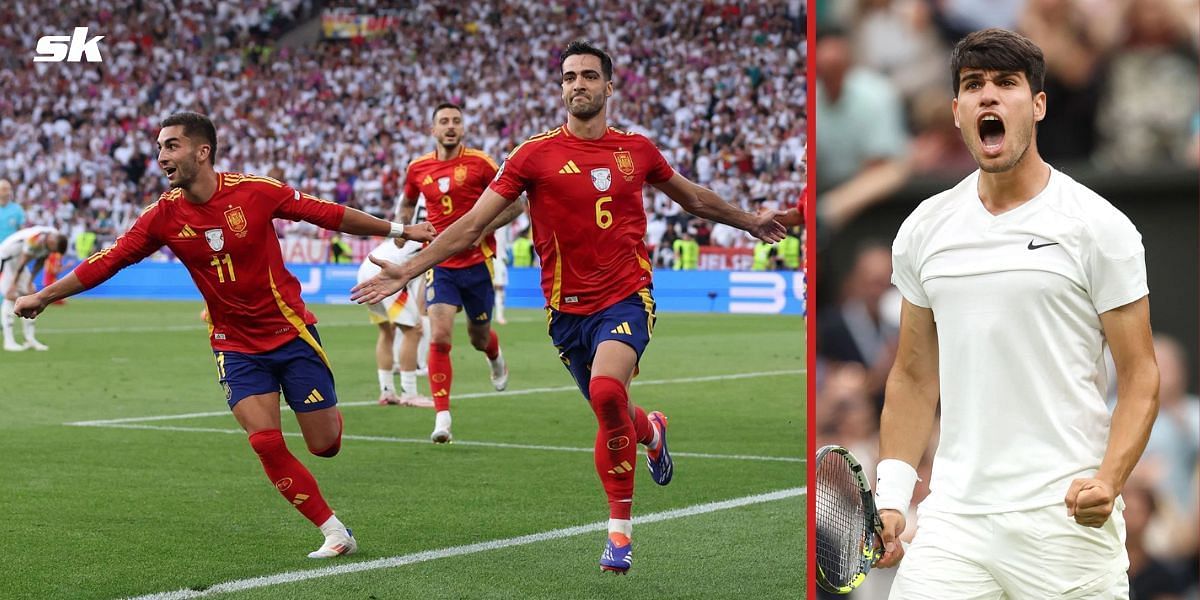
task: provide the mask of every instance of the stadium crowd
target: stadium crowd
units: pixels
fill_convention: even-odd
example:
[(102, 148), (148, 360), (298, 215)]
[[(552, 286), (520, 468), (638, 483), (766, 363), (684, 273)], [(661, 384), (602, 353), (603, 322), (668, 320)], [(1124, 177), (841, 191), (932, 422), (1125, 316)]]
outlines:
[[(391, 213), (407, 163), (432, 149), (428, 131), (431, 107), (446, 99), (464, 105), (469, 122), (468, 143), (499, 159), (528, 136), (558, 126), (562, 114), (556, 77), (558, 51), (572, 38), (586, 36), (615, 55), (615, 90), (609, 117), (617, 126), (649, 135), (677, 170), (748, 209), (793, 205), (804, 186), (805, 102), (803, 0), (772, 3), (719, 1), (644, 4), (633, 0), (565, 2), (399, 2), (345, 3), (344, 10), (394, 16), (392, 29), (379, 36), (279, 43), (288, 29), (314, 14), (312, 2), (259, 0), (147, 3), (116, 11), (98, 0), (68, 0), (35, 6), (21, 2), (0, 7), (0, 86), (24, 92), (0, 97), (0, 177), (11, 180), (29, 224), (48, 224), (70, 232), (73, 241), (84, 231), (98, 235), (88, 249), (105, 245), (165, 188), (155, 166), (157, 121), (174, 111), (189, 109), (208, 113), (218, 126), (217, 169), (271, 175), (300, 188), (380, 216)], [(690, 230), (717, 245), (750, 245), (750, 240), (683, 216), (669, 199), (648, 188), (645, 201), (655, 244)], [(35, 63), (30, 58), (41, 34), (67, 32), (87, 23), (90, 36), (102, 35), (103, 63)]]

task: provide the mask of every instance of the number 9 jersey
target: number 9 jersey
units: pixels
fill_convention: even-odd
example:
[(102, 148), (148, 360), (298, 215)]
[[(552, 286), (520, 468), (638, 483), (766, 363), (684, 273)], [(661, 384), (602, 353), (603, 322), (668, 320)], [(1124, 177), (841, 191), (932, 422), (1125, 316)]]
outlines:
[(308, 337), (307, 326), (317, 322), (301, 300), (299, 281), (286, 269), (272, 219), (303, 220), (327, 229), (339, 228), (346, 208), (302, 193), (274, 179), (235, 173), (218, 173), (218, 187), (206, 203), (197, 205), (183, 198), (181, 189), (173, 189), (161, 195), (113, 245), (88, 257), (73, 271), (87, 289), (98, 285), (126, 266), (139, 262), (165, 245), (184, 264), (206, 303), (211, 317), (210, 341), (214, 350), (256, 354), (273, 350), (298, 337)]
[(527, 193), (535, 247), (542, 263), (542, 287), (549, 308), (569, 314), (590, 315), (613, 305), (652, 283), (652, 267), (644, 242), (646, 223), (642, 193), (643, 185), (663, 183), (675, 173), (657, 148), (643, 135), (623, 132), (611, 127), (597, 140), (584, 140), (570, 133), (565, 125), (530, 138), (511, 152), (489, 188), (512, 202), (523, 192)]
[[(425, 197), (425, 216), (438, 232), (442, 232), (473, 208), (478, 199), (497, 171), (496, 164), (486, 153), (460, 145), (457, 155), (444, 161), (438, 159), (435, 151), (414, 159), (408, 166), (405, 179), (404, 194), (407, 199), (416, 199), (419, 193)], [(496, 243), (493, 235), (489, 234), (479, 245), (473, 245), (437, 265), (446, 268), (466, 268), (489, 260), (495, 255)]]

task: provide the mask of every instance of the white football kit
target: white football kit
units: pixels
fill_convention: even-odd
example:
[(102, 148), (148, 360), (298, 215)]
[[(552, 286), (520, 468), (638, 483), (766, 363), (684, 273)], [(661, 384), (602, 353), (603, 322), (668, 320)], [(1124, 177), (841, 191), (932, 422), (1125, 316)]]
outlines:
[[(902, 225), (893, 244), (893, 282), (908, 302), (932, 310), (937, 330), (941, 408), (940, 441), (934, 458), (928, 498), (920, 505), (917, 534), (898, 572), (891, 598), (953, 597), (958, 598), (1127, 597), (1127, 585), (1121, 500), (1104, 529), (1085, 528), (1067, 517), (1064, 498), (1072, 479), (1095, 476), (1107, 445), (1110, 419), (1104, 400), (1108, 384), (1104, 364), (1105, 341), (1099, 315), (1148, 295), (1142, 239), (1130, 220), (1101, 197), (1052, 167), (1046, 189), (1023, 205), (997, 216), (987, 212), (978, 195), (978, 170), (951, 189), (923, 202)], [(1001, 530), (1022, 520), (1039, 520), (1038, 530), (1022, 535)], [(1012, 544), (1012, 551), (996, 551), (999, 543)], [(1029, 581), (1006, 574), (1029, 572)]]
[[(415, 278), (402, 289), (376, 304), (368, 304), (371, 322), (375, 324), (391, 322), (398, 325), (415, 326), (421, 323), (416, 297), (420, 290), (420, 278)], [(397, 264), (402, 264), (410, 259), (423, 246), (419, 242), (405, 241), (403, 246), (397, 246), (393, 240), (388, 239), (371, 251), (371, 256)], [(379, 273), (382, 269), (366, 258), (359, 267), (357, 278), (358, 283), (365, 282)]]
[(49, 236), (54, 235), (58, 231), (52, 227), (42, 226), (36, 226), (17, 231), (4, 239), (0, 244), (0, 297), (8, 293), (11, 287), (19, 283), (26, 283), (31, 276), (31, 272), (26, 270), (22, 273), (17, 273), (17, 267), (23, 254), (29, 256), (30, 262), (26, 264), (26, 268), (35, 261), (46, 258), (50, 253), (49, 249), (43, 241)]

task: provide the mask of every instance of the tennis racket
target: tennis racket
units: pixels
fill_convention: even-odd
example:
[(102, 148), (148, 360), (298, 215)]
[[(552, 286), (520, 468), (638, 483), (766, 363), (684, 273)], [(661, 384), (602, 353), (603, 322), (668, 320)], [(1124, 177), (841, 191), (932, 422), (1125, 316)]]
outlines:
[(817, 583), (823, 589), (834, 594), (847, 594), (861, 585), (870, 569), (883, 554), (880, 534), (882, 527), (875, 505), (872, 492), (861, 465), (849, 450), (841, 446), (829, 445), (820, 448), (816, 455), (816, 551)]

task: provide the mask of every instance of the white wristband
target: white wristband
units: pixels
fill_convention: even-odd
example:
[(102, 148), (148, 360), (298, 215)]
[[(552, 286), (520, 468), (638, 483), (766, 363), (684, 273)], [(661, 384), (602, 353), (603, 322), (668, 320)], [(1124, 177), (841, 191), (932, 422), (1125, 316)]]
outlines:
[(401, 224), (394, 222), (390, 222), (391, 228), (389, 232), (386, 237), (391, 238), (406, 239), (404, 234), (405, 226)]
[(912, 466), (905, 462), (897, 459), (886, 459), (878, 463), (876, 470), (877, 476), (875, 491), (876, 510), (892, 509), (906, 514), (910, 505), (915, 484), (919, 479), (917, 472)]

